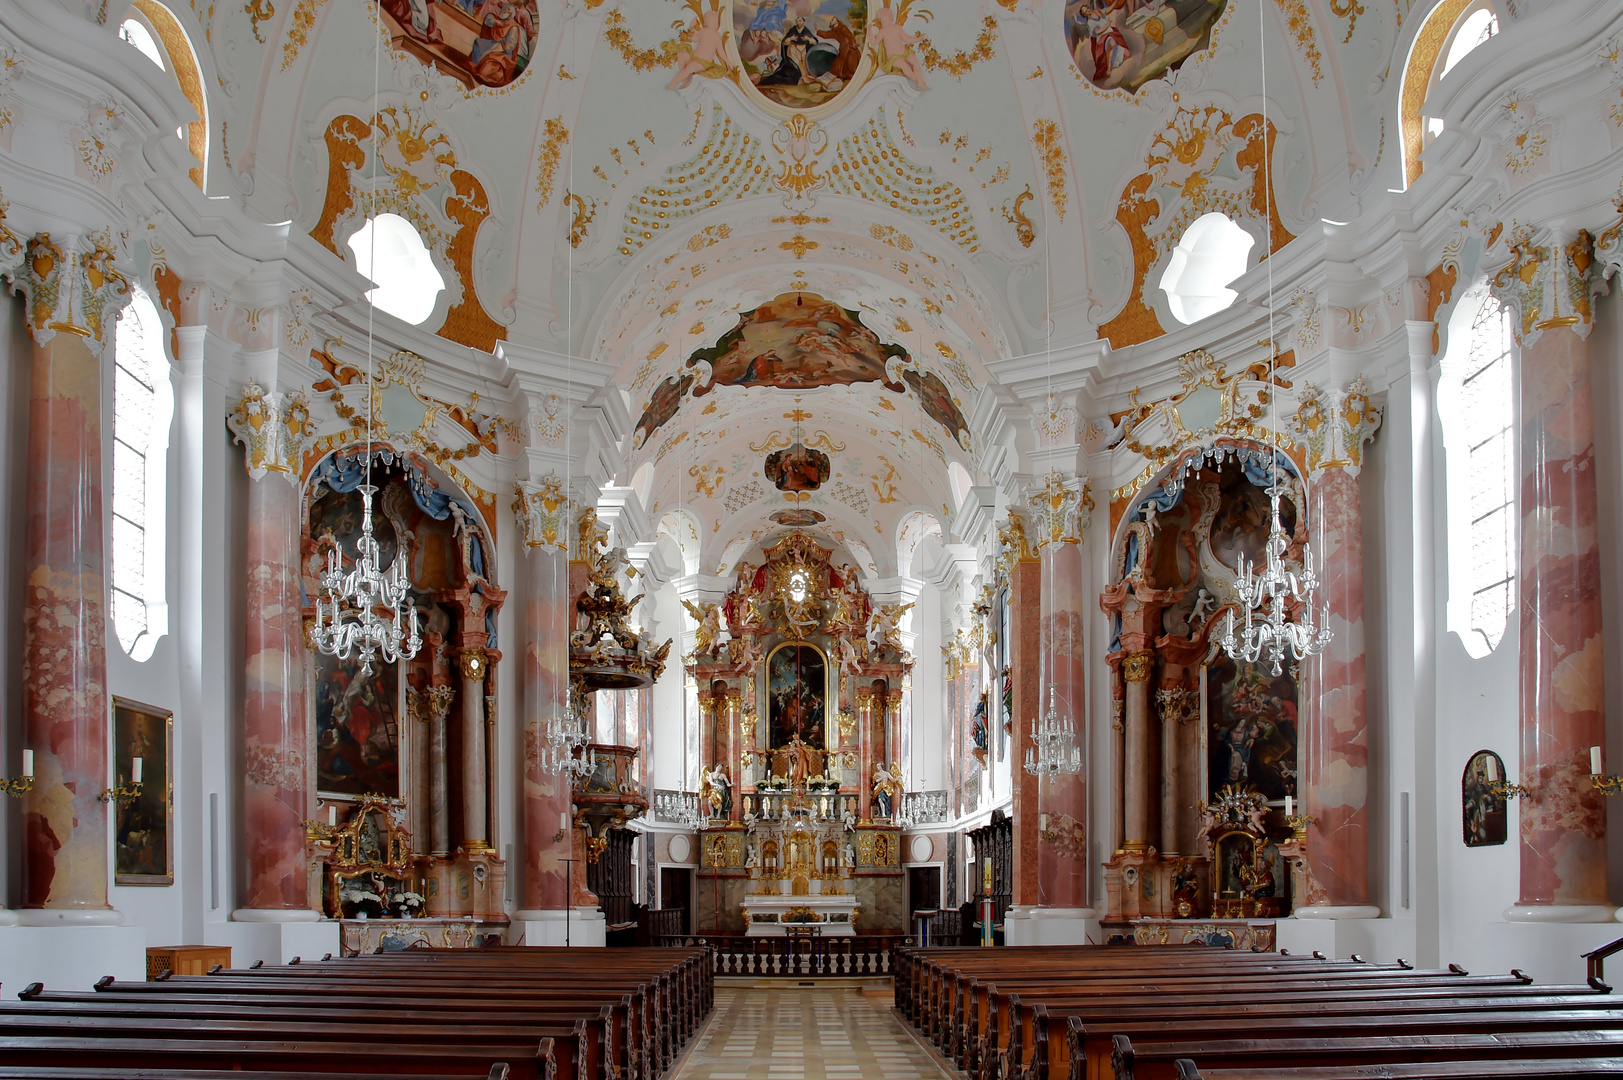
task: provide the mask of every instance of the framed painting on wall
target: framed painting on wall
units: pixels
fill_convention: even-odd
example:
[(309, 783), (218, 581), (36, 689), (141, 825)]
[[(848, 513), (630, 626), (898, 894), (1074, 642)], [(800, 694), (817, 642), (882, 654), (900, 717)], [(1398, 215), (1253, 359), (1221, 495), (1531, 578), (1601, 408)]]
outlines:
[(114, 787), (130, 782), (137, 757), (141, 762), (140, 794), (134, 799), (115, 801), (114, 885), (167, 886), (174, 884), (173, 845), (172, 712), (116, 697), (113, 703), (113, 747)]
[(1505, 781), (1504, 763), (1495, 752), (1481, 749), (1470, 758), (1462, 776), (1462, 822), (1465, 847), (1502, 846), (1508, 838), (1507, 803), (1505, 796), (1494, 791), (1493, 785)]

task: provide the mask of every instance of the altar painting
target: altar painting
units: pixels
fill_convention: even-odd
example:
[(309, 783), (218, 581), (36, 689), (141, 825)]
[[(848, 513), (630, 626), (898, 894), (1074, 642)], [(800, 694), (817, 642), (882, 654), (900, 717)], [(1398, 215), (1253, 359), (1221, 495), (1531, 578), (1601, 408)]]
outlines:
[(1508, 837), (1507, 798), (1494, 790), (1494, 784), (1502, 782), (1506, 775), (1503, 761), (1493, 751), (1483, 750), (1473, 755), (1468, 762), (1462, 778), (1462, 821), (1465, 847), (1497, 846), (1506, 843)]
[(767, 662), (767, 687), (769, 710), (769, 746), (776, 751), (796, 740), (815, 750), (826, 750), (825, 725), (828, 682), (826, 657), (816, 646), (803, 643), (789, 643), (781, 646), (772, 653)]
[(1133, 92), (1179, 68), (1186, 59), (1210, 47), (1213, 29), (1225, 12), (1228, 0), (1066, 0), (1064, 22), (1067, 49), (1084, 79), (1097, 89), (1122, 89)]
[(113, 705), (113, 739), (114, 783), (127, 784), (133, 774), (133, 760), (140, 757), (143, 769), (139, 796), (115, 802), (114, 884), (172, 886), (174, 878), (172, 829), (173, 811), (171, 772), (172, 713), (115, 697)]
[(374, 661), (372, 675), (361, 675), (359, 660), (344, 661), (316, 652), (313, 656), (315, 671), (316, 753), (318, 791), (343, 795), (379, 794), (392, 798), (399, 796), (400, 752), (398, 716), (398, 665)]
[(391, 46), (467, 86), (503, 87), (511, 83), (523, 73), (532, 58), (539, 19), (536, 0), (379, 0), (381, 20), (389, 33)]
[(1281, 676), (1270, 675), (1271, 664), (1238, 663), (1221, 651), (1207, 667), (1207, 799), (1214, 802), (1224, 785), (1255, 789), (1272, 802), (1297, 794), (1298, 733), (1297, 728), (1298, 690), (1296, 664), (1287, 664)]
[(831, 100), (854, 79), (860, 66), (867, 19), (867, 0), (735, 0), (733, 7), (733, 32), (746, 78), (764, 96), (778, 105), (796, 109), (813, 108)]
[(886, 365), (893, 357), (907, 362), (908, 354), (901, 345), (883, 343), (874, 332), (861, 324), (859, 314), (811, 292), (791, 292), (783, 294), (740, 317), (738, 324), (718, 341), (715, 347), (694, 352), (686, 364), (691, 368), (703, 360), (711, 365), (711, 380), (694, 391), (696, 397), (710, 392), (717, 384), (747, 387), (765, 386), (794, 390), (878, 381), (894, 392), (905, 393), (905, 386), (886, 377)]

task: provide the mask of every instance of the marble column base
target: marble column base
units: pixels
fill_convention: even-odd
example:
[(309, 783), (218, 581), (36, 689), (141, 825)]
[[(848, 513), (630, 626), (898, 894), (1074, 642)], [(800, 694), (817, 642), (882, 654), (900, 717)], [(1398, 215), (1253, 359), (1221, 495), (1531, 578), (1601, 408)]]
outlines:
[(243, 908), (232, 911), (231, 921), (251, 923), (305, 923), (319, 921), (322, 917), (320, 913), (309, 909), (272, 909)]
[(110, 974), (120, 981), (143, 982), (146, 978), (147, 929), (140, 926), (64, 925), (48, 926), (11, 926), (0, 928), (0, 982), (11, 996), (31, 982), (40, 981), (51, 990), (89, 991), (100, 977)]
[(122, 913), (111, 908), (61, 909), (45, 908), (24, 908), (17, 911), (17, 924), (26, 927), (115, 927), (123, 925), (124, 917)]
[(603, 947), (606, 943), (606, 923), (602, 912), (596, 908), (577, 907), (567, 913), (567, 931), (564, 911), (548, 910), (520, 910), (514, 914), (508, 928), (509, 944), (520, 944), (533, 947), (560, 947), (567, 944), (573, 947)]
[(1621, 913), (1610, 905), (1514, 905), (1504, 910), (1503, 917), (1507, 922), (1530, 923), (1593, 923), (1610, 922)]
[(232, 948), (231, 967), (247, 968), (257, 961), (275, 965), (284, 964), (296, 957), (311, 961), (319, 960), (328, 954), (338, 957), (342, 953), (340, 924), (337, 920), (321, 919), (314, 921), (253, 921), (236, 918), (242, 914), (241, 910), (234, 913), (235, 921), (204, 924), (204, 944), (226, 945)]
[(1375, 919), (1381, 917), (1381, 911), (1379, 907), (1371, 905), (1304, 905), (1293, 908), (1292, 917), (1305, 920), (1354, 920)]
[(0, 927), (8, 927), (17, 925), (18, 921), (18, 916), (16, 912), (0, 906)]
[(1102, 942), (1102, 938), (1097, 910), (1092, 908), (1047, 908), (1031, 906), (1015, 906), (1006, 911), (1004, 922), (1005, 941), (1010, 946), (1075, 945)]

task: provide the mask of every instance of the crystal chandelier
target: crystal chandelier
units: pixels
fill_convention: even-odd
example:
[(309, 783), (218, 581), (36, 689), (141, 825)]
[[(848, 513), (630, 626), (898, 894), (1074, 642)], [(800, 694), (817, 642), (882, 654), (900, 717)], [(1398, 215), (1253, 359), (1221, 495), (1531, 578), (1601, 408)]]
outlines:
[[(1265, 550), (1265, 567), (1260, 575), (1251, 561), (1241, 557), (1235, 586), (1244, 621), (1237, 627), (1235, 611), (1228, 611), (1220, 644), (1236, 660), (1253, 663), (1266, 656), (1274, 676), (1280, 675), (1287, 651), (1297, 660), (1321, 653), (1333, 636), (1328, 624), (1328, 602), (1321, 604), (1319, 624), (1315, 624), (1313, 611), (1318, 584), (1310, 548), (1304, 545), (1301, 575), (1287, 570), (1283, 558), (1288, 546), (1280, 515), (1281, 488), (1277, 475), (1268, 489), (1271, 509), (1270, 531)], [(1289, 604), (1300, 604), (1303, 611), (1298, 621), (1289, 620), (1287, 610)]]
[(1068, 712), (1062, 719), (1057, 706), (1055, 687), (1050, 686), (1049, 708), (1040, 721), (1033, 720), (1031, 731), (1032, 746), (1027, 748), (1024, 768), (1030, 775), (1050, 778), (1062, 775), (1079, 773), (1082, 768), (1081, 753), (1072, 719)]
[[(421, 647), (417, 609), (410, 601), (404, 550), (399, 550), (387, 572), (380, 567), (380, 548), (374, 536), (372, 510), (377, 487), (371, 483), (373, 426), (375, 388), (372, 379), (375, 304), (368, 292), (367, 367), (365, 386), (367, 394), (365, 481), (360, 487), (363, 509), (361, 533), (356, 542), (357, 559), (347, 574), (343, 567), (343, 557), (336, 541), (330, 550), (320, 585), (327, 595), (316, 599), (314, 625), (309, 637), (319, 652), (344, 660), (359, 656), (362, 676), (371, 677), (376, 657), (390, 663), (414, 658)], [(376, 222), (371, 229), (371, 267), (376, 268)], [(372, 134), (372, 157), (375, 182), (378, 137), (375, 127)], [(377, 78), (374, 74), (374, 101), (377, 95)]]
[(547, 745), (542, 752), (542, 769), (551, 774), (566, 774), (574, 779), (590, 773), (595, 763), (595, 756), (586, 748), (590, 740), (582, 715), (570, 705), (547, 722)]
[(410, 604), (405, 560), (400, 552), (387, 571), (380, 568), (380, 549), (373, 532), (372, 499), (378, 488), (369, 483), (359, 487), (364, 502), (361, 535), (356, 541), (358, 557), (347, 574), (343, 568), (343, 558), (336, 543), (329, 549), (326, 568), (321, 577), (321, 587), (327, 595), (316, 600), (312, 639), (319, 652), (344, 660), (359, 656), (363, 676), (371, 676), (373, 660), (379, 657), (389, 663), (414, 658), (421, 645), (417, 608)]
[[(1254, 563), (1241, 556), (1235, 584), (1236, 596), (1243, 618), (1238, 635), (1234, 609), (1228, 610), (1220, 646), (1235, 660), (1253, 664), (1265, 656), (1271, 663), (1271, 674), (1280, 676), (1287, 651), (1297, 660), (1321, 653), (1334, 636), (1328, 626), (1329, 602), (1321, 606), (1320, 625), (1314, 625), (1314, 606), (1318, 583), (1313, 567), (1312, 550), (1304, 542), (1301, 575), (1287, 570), (1283, 559), (1289, 545), (1281, 520), (1280, 501), (1284, 491), (1279, 471), (1278, 408), (1274, 371), (1278, 352), (1274, 334), (1274, 307), (1273, 260), (1268, 258), (1268, 370), (1269, 400), (1273, 431), (1271, 482), (1266, 490), (1270, 500), (1270, 524), (1263, 574), (1257, 575)], [(1266, 215), (1272, 215), (1270, 157), (1266, 152), (1262, 161)], [(1267, 126), (1267, 65), (1265, 51), (1261, 62), (1263, 125)], [(1302, 610), (1298, 621), (1288, 619), (1287, 605), (1299, 605)]]

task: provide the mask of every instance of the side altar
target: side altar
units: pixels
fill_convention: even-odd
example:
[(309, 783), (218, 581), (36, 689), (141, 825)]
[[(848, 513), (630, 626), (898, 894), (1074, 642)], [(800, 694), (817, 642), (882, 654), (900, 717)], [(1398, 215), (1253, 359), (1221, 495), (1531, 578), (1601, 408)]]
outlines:
[(782, 936), (792, 927), (816, 927), (823, 936), (902, 933), (906, 925), (900, 825), (892, 818), (902, 793), (901, 735), (912, 662), (900, 644), (900, 624), (910, 604), (874, 605), (851, 566), (831, 563), (833, 552), (805, 533), (791, 532), (759, 552), (760, 562), (741, 557), (734, 588), (717, 602), (685, 602), (696, 623), (693, 652), (684, 658), (697, 688), (703, 762), (700, 791), (705, 817), (700, 836), (701, 865), (695, 891), (697, 932)]

